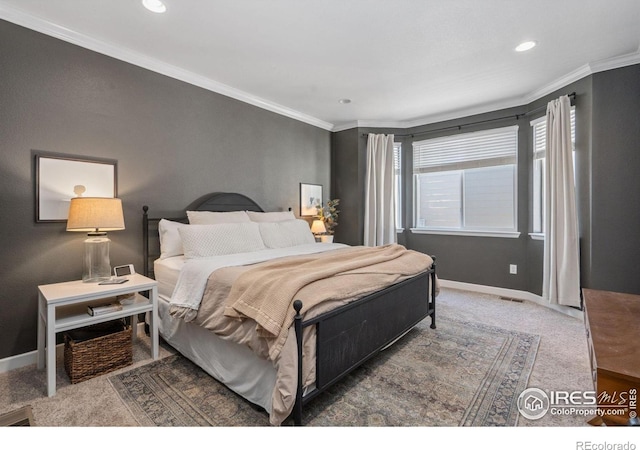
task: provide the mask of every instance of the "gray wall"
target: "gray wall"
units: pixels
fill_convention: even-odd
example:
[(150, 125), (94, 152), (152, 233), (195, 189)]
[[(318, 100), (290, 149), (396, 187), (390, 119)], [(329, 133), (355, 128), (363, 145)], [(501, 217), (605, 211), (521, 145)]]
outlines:
[(214, 191), (236, 191), (252, 197), (266, 210), (299, 210), (299, 182), (325, 185), (325, 196), (329, 195), (332, 133), (81, 48), (0, 20), (0, 188), (2, 208), (0, 242), (0, 359), (36, 349), (37, 285), (81, 278), (82, 234), (65, 232), (65, 223), (34, 223), (33, 149), (74, 155), (109, 158), (118, 160), (118, 196), (123, 200), (126, 230), (112, 233), (111, 261), (113, 265), (129, 263), (142, 268), (141, 207), (146, 204), (157, 214), (178, 212), (198, 197)]
[(640, 294), (640, 83), (640, 64), (628, 67), (595, 74), (593, 78), (592, 156), (591, 241), (591, 259), (590, 286), (597, 289), (626, 292)]
[(335, 230), (335, 241), (351, 245), (358, 245), (362, 243), (363, 221), (364, 208), (363, 204), (364, 194), (364, 168), (360, 168), (362, 163), (360, 152), (358, 129), (354, 128), (332, 134), (332, 166), (331, 197), (340, 199), (338, 225)]

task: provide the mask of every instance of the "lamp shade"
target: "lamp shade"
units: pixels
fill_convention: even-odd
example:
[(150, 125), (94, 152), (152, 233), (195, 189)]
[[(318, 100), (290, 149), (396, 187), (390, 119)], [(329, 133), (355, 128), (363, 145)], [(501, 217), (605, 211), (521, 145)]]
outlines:
[(324, 233), (326, 232), (326, 228), (324, 222), (321, 220), (317, 219), (312, 222), (311, 230), (313, 234), (317, 234)]
[(121, 199), (115, 198), (89, 197), (75, 197), (71, 199), (67, 223), (67, 231), (92, 232), (105, 232), (125, 229), (122, 205)]

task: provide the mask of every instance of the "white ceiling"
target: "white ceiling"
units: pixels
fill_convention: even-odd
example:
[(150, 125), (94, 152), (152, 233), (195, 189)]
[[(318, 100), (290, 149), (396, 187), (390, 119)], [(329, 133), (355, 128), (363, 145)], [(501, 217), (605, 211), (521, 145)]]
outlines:
[[(589, 74), (640, 62), (640, 0), (187, 0), (164, 0), (168, 12), (159, 15), (145, 10), (139, 0), (0, 0), (0, 18), (56, 37), (329, 130), (339, 130), (356, 126), (407, 127), (524, 104)], [(525, 40), (538, 40), (538, 46), (529, 52), (517, 53), (513, 47)], [(337, 100), (348, 97), (352, 102), (343, 106)]]

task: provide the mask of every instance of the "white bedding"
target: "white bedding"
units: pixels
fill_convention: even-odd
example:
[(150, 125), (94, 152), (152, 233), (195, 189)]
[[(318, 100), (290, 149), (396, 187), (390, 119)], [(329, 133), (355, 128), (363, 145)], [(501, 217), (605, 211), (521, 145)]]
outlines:
[[(281, 257), (311, 254), (347, 247), (343, 244), (331, 243), (314, 243), (290, 247), (271, 249), (266, 249), (248, 253), (241, 253), (193, 259), (185, 259), (176, 282), (171, 298), (171, 305), (188, 308), (193, 311), (192, 315), (184, 318), (188, 321), (192, 320), (196, 314), (210, 274), (217, 269), (224, 267), (229, 267), (259, 263)], [(156, 280), (159, 275), (156, 271)]]

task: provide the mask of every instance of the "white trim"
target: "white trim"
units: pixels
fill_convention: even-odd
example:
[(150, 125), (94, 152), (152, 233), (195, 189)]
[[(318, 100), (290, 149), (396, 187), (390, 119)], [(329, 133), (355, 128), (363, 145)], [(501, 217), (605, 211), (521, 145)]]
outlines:
[[(5, 358), (0, 360), (0, 373), (4, 373), (13, 370), (28, 366), (37, 364), (37, 350)], [(58, 344), (56, 348), (57, 359), (62, 358), (64, 351), (64, 344)], [(46, 384), (43, 382), (43, 388), (46, 392)]]
[(37, 17), (28, 14), (16, 8), (0, 5), (0, 18), (64, 41), (123, 61), (220, 94), (240, 101), (329, 131), (333, 131), (334, 125), (330, 123), (237, 89), (208, 78), (126, 48), (93, 38)]
[(407, 128), (407, 121), (385, 121), (363, 120), (357, 120), (356, 122), (358, 127), (363, 128)]
[(561, 89), (570, 84), (593, 74), (593, 72), (588, 65), (585, 65), (573, 71), (534, 91), (523, 98), (525, 104), (532, 103), (532, 102)]
[(359, 125), (358, 121), (352, 121), (354, 122), (350, 122), (338, 125), (334, 125), (331, 131), (336, 132), (338, 132), (350, 129), (358, 128), (360, 126)]
[(530, 292), (511, 289), (461, 282), (445, 280), (439, 278), (438, 281), (441, 287), (488, 294), (527, 301), (546, 307), (566, 315), (582, 320), (584, 320), (584, 313), (574, 308), (558, 305), (551, 304), (547, 302), (540, 296)]
[(609, 58), (602, 60), (596, 61), (590, 64), (590, 66), (592, 73), (596, 73), (608, 70), (620, 68), (640, 63), (640, 48), (634, 53), (627, 54)]
[(545, 237), (545, 234), (543, 233), (535, 233), (531, 232), (533, 233), (529, 233), (529, 237), (530, 236), (532, 240), (539, 240), (544, 241)]
[(521, 233), (517, 231), (489, 231), (467, 230), (441, 230), (421, 228), (410, 228), (410, 231), (415, 234), (424, 234), (447, 235), (469, 236), (486, 237), (511, 238), (519, 238)]
[(404, 228), (396, 228), (396, 233), (399, 234), (404, 232)]

